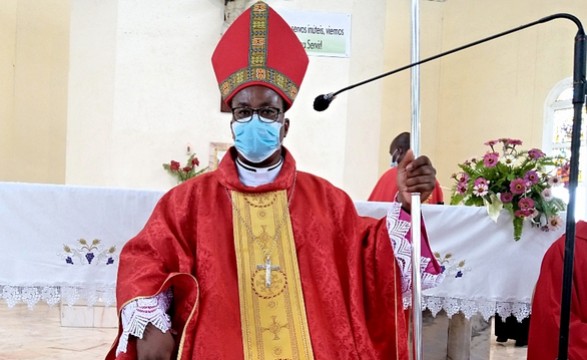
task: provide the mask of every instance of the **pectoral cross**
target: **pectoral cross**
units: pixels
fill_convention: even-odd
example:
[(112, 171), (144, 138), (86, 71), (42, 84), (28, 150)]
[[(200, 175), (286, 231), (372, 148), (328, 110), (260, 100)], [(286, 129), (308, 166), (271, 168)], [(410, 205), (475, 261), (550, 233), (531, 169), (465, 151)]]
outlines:
[(265, 269), (265, 282), (266, 288), (270, 288), (271, 286), (271, 273), (272, 271), (276, 271), (280, 269), (279, 266), (272, 266), (271, 262), (271, 258), (267, 255), (266, 260), (264, 265), (257, 265), (257, 269), (260, 270)]

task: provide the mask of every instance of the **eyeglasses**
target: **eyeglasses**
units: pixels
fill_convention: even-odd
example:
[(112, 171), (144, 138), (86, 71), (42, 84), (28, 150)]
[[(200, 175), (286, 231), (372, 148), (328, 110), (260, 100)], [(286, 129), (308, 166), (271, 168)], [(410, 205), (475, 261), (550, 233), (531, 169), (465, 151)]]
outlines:
[(256, 113), (259, 115), (261, 121), (270, 123), (278, 120), (280, 115), (283, 111), (278, 108), (269, 106), (266, 106), (258, 108), (244, 107), (240, 107), (232, 108), (231, 110), (235, 121), (242, 123), (251, 121), (253, 114)]

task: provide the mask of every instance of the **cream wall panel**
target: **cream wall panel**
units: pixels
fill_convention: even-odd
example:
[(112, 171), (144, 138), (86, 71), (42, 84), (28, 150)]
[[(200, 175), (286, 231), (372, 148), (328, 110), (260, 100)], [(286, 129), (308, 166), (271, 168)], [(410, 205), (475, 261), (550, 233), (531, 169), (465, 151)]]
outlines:
[(3, 91), (12, 92), (13, 96), (8, 93), (8, 104), (2, 108), (6, 116), (2, 121), (4, 133), (9, 148), (2, 152), (7, 155), (8, 170), (3, 169), (2, 178), (6, 180), (37, 182), (63, 183), (65, 167), (65, 146), (67, 91), (69, 10), (69, 1), (51, 0), (40, 2), (32, 0), (2, 2), (3, 15), (6, 19), (2, 26), (6, 26), (7, 45), (14, 47), (8, 54), (13, 54), (13, 74), (3, 70), (2, 79), (7, 79)]
[(0, 179), (9, 179), (13, 178), (13, 168), (16, 164), (13, 160), (13, 135), (12, 137), (14, 122), (14, 84), (16, 53), (16, 22), (17, 0), (0, 2)]

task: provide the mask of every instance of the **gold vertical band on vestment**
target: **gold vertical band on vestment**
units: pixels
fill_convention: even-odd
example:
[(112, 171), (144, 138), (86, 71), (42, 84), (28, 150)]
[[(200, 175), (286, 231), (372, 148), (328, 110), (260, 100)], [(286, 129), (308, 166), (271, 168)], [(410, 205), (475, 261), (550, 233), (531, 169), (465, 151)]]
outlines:
[[(268, 360), (289, 359), (314, 359), (310, 338), (296, 251), (288, 206), (286, 191), (280, 191), (257, 194), (246, 194), (232, 191), (234, 236), (237, 264), (242, 335), (245, 359), (254, 360), (264, 359)], [(270, 271), (270, 287), (266, 281), (266, 272)], [(271, 266), (268, 271), (266, 265), (268, 260)]]

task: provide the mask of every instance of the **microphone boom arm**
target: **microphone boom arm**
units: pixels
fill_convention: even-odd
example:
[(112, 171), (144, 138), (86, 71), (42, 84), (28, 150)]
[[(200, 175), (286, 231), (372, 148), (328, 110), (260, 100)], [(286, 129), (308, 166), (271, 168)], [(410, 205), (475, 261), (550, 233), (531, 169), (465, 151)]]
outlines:
[(581, 23), (575, 16), (564, 13), (558, 13), (545, 17), (533, 22), (505, 31), (458, 47), (418, 61), (401, 67), (379, 75), (369, 79), (364, 80), (341, 89), (335, 92), (329, 93), (325, 95), (320, 95), (326, 98), (326, 100), (331, 101), (334, 97), (340, 93), (393, 74), (410, 68), (448, 55), (483, 43), (521, 30), (538, 24), (547, 22), (559, 18), (565, 18), (574, 22), (582, 32), (583, 30)]

